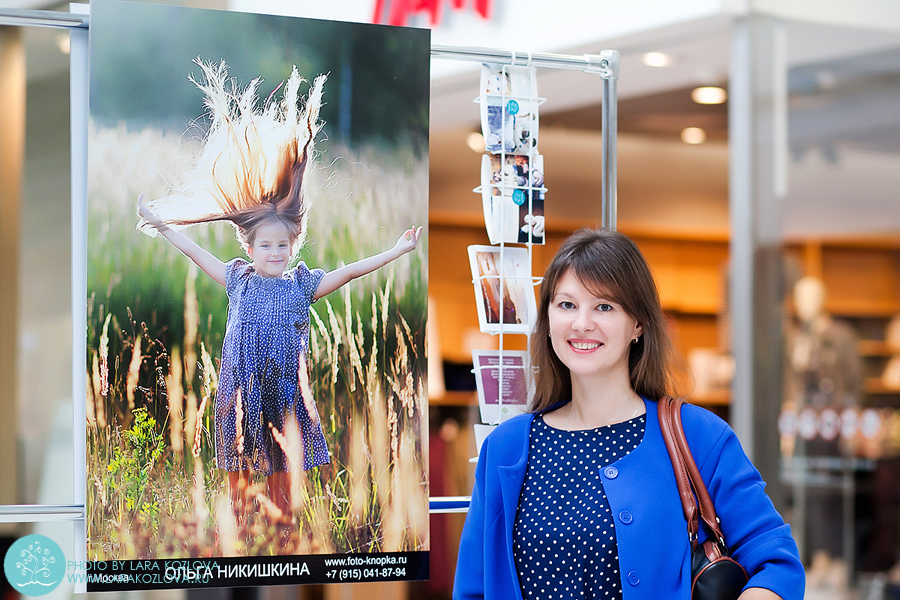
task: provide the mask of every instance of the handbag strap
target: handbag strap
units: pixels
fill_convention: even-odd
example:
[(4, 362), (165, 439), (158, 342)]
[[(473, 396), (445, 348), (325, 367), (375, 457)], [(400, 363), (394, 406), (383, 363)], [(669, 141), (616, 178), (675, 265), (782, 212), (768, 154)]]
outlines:
[(684, 398), (673, 399), (667, 396), (659, 400), (658, 413), (661, 430), (673, 467), (692, 546), (696, 546), (698, 538), (699, 516), (714, 534), (723, 551), (727, 550), (721, 527), (721, 522), (716, 514), (713, 502), (703, 481), (686, 440), (681, 420), (681, 408), (684, 403)]

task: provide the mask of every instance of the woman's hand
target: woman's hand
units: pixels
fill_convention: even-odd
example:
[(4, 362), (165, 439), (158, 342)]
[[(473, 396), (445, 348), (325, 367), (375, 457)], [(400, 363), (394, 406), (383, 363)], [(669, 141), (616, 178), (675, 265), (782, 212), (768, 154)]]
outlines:
[(157, 214), (148, 207), (146, 205), (143, 201), (143, 195), (141, 192), (138, 197), (138, 215), (142, 218), (150, 225), (159, 231), (166, 229), (167, 227), (162, 221)]
[(421, 226), (417, 227), (412, 227), (406, 230), (400, 237), (394, 247), (394, 249), (398, 252), (397, 256), (399, 256), (409, 252), (415, 249), (422, 230)]

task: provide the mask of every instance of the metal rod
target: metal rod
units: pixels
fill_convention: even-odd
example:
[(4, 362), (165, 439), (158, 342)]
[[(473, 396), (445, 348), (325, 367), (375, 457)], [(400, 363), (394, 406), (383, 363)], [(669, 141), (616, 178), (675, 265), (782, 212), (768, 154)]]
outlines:
[(471, 496), (455, 496), (451, 497), (431, 497), (429, 500), (429, 512), (433, 514), (440, 513), (456, 513), (467, 512), (471, 501)]
[(605, 50), (596, 55), (569, 55), (534, 52), (521, 52), (479, 47), (463, 47), (439, 45), (431, 45), (431, 57), (472, 62), (490, 62), (507, 64), (517, 66), (532, 66), (536, 67), (578, 70), (597, 73), (604, 77), (617, 77), (618, 63), (618, 52), (613, 50)]
[(617, 227), (616, 219), (617, 213), (617, 84), (616, 78), (608, 78), (603, 81), (602, 119), (601, 128), (603, 172), (601, 195), (602, 223), (605, 228), (610, 231), (615, 231)]
[(78, 521), (84, 519), (85, 505), (0, 505), (0, 523), (19, 523), (53, 521)]
[(15, 26), (40, 27), (75, 29), (89, 29), (90, 15), (66, 12), (43, 10), (0, 9), (0, 25)]
[[(547, 53), (510, 51), (479, 47), (461, 47), (441, 45), (431, 45), (431, 57), (476, 62), (495, 62), (514, 65), (567, 69), (595, 72), (605, 77), (614, 76), (610, 68), (610, 57), (606, 54), (615, 52), (617, 63), (618, 52), (612, 51), (604, 51), (597, 55), (586, 54), (581, 56)], [(89, 28), (90, 15), (43, 10), (0, 9), (0, 25), (66, 28)]]
[[(91, 401), (86, 397), (87, 315), (87, 200), (89, 93), (90, 67), (89, 28), (70, 29), (70, 134), (71, 156), (71, 238), (72, 300), (73, 398), (73, 500), (76, 505), (86, 505), (88, 473), (85, 455), (86, 441), (86, 402)], [(84, 561), (87, 557), (87, 541), (85, 516), (83, 510), (81, 516), (73, 521), (72, 558), (76, 561)], [(72, 4), (73, 15), (89, 18), (90, 5)], [(82, 580), (75, 582), (74, 593), (86, 593), (86, 583)]]

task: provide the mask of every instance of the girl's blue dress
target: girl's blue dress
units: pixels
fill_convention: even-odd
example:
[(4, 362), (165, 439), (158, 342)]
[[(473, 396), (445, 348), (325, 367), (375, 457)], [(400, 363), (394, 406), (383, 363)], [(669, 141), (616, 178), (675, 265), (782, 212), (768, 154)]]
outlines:
[(215, 409), (217, 466), (229, 471), (250, 470), (270, 475), (276, 471), (289, 471), (287, 456), (273, 434), (272, 427), (284, 434), (289, 419), (295, 419), (301, 434), (304, 471), (331, 461), (314, 402), (304, 403), (298, 384), (299, 355), (307, 353), (309, 334), (309, 311), (316, 290), (325, 272), (319, 268), (311, 270), (302, 262), (278, 279), (259, 276), (247, 261), (237, 258), (227, 263), (226, 288), (229, 304)]

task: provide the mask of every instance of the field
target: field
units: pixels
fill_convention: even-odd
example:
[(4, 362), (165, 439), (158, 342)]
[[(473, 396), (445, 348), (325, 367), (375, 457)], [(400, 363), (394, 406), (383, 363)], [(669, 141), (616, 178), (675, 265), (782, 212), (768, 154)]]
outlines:
[[(160, 237), (152, 239), (136, 230), (136, 196), (159, 197), (182, 170), (192, 148), (187, 141), (154, 130), (128, 131), (123, 127), (90, 131), (87, 376), (87, 531), (89, 560), (428, 550), (427, 420), (425, 339), (427, 231), (416, 251), (314, 303), (308, 361), (309, 387), (317, 405), (332, 456), (332, 468), (290, 469), (291, 509), (283, 513), (267, 496), (264, 477), (253, 480), (248, 493), (252, 509), (246, 515), (230, 506), (226, 474), (215, 466), (213, 407), (227, 306), (226, 292)], [(387, 249), (407, 227), (427, 222), (427, 171), (422, 160), (395, 148), (374, 147), (353, 151), (331, 146), (321, 156), (309, 187), (313, 202), (306, 243), (299, 257), (311, 267), (329, 269)], [(228, 225), (190, 227), (186, 232), (223, 261), (243, 254)], [(298, 433), (290, 430), (275, 433), (290, 457), (298, 457)]]

